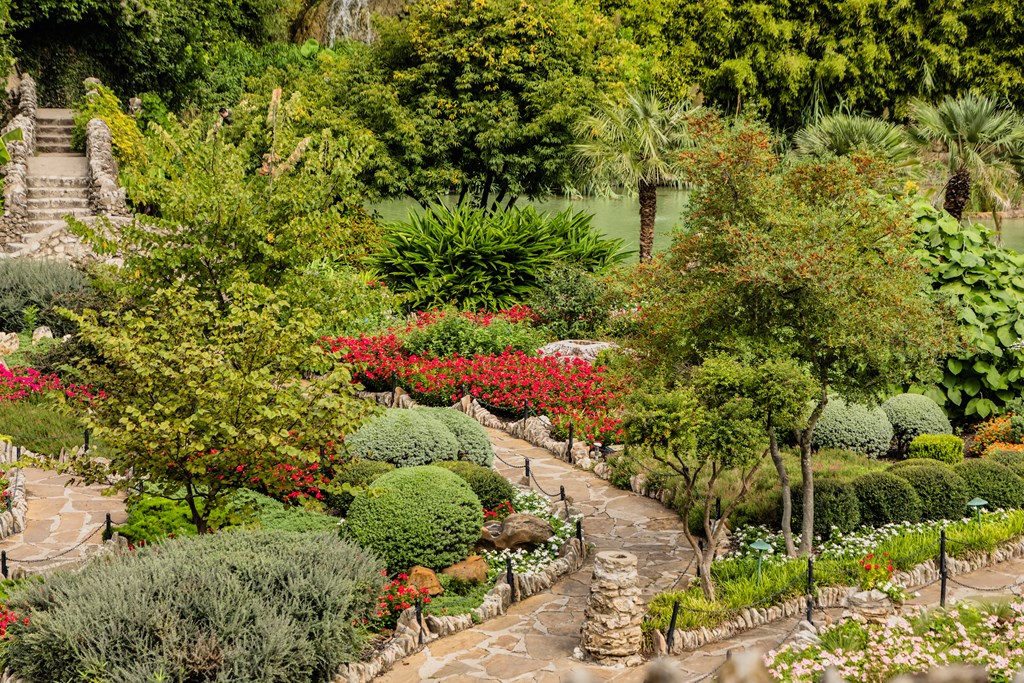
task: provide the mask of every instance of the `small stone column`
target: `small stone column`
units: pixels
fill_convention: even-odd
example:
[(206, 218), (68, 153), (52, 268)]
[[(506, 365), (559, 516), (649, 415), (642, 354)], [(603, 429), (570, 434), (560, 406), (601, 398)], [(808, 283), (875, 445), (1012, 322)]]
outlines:
[(638, 586), (637, 559), (635, 555), (620, 551), (604, 551), (596, 555), (591, 589), (586, 609), (579, 655), (591, 657), (601, 663), (606, 664), (631, 666), (643, 662), (640, 653), (642, 643), (641, 623), (643, 612), (640, 590)]

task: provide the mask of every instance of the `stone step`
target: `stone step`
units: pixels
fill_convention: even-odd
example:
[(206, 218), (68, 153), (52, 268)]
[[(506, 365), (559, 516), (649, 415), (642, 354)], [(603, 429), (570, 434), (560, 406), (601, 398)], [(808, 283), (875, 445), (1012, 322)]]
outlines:
[(73, 151), (69, 142), (65, 143), (47, 143), (37, 142), (36, 147), (36, 152), (41, 154), (50, 153), (66, 154)]
[(71, 135), (68, 131), (54, 130), (56, 131), (37, 132), (36, 141), (42, 143), (42, 142), (51, 143), (65, 143), (70, 144), (71, 140)]
[(51, 208), (55, 209), (64, 208), (88, 208), (89, 204), (88, 197), (84, 194), (80, 196), (62, 197), (56, 198), (52, 197), (48, 198), (29, 198), (28, 203), (29, 211), (34, 210)]
[(57, 113), (47, 112), (44, 110), (38, 110), (36, 118), (37, 125), (46, 125), (51, 126), (56, 125), (70, 127), (74, 125), (73, 115), (65, 112)]
[(29, 175), (27, 178), (27, 185), (30, 190), (37, 188), (88, 188), (89, 180), (87, 176), (35, 176)]
[(73, 129), (73, 124), (69, 122), (67, 123), (62, 122), (37, 120), (37, 132), (61, 132), (70, 133)]
[(60, 198), (88, 198), (88, 188), (84, 186), (80, 187), (32, 187), (30, 186), (28, 190), (28, 197), (30, 200), (37, 199)]
[(28, 211), (28, 218), (30, 222), (35, 221), (47, 221), (58, 220), (70, 215), (76, 218), (82, 218), (91, 216), (92, 212), (90, 208), (40, 209), (36, 209), (30, 207)]

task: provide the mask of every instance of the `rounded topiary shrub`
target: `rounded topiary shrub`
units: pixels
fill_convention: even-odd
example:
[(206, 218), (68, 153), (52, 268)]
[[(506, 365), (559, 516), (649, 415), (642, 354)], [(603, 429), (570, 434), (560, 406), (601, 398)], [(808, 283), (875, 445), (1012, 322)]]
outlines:
[(457, 440), (448, 428), (426, 411), (399, 409), (390, 409), (383, 415), (376, 418), (345, 439), (349, 454), (357, 458), (387, 462), (402, 467), (425, 465), (441, 460), (454, 460), (458, 458), (459, 446)]
[(950, 434), (924, 434), (916, 437), (910, 442), (907, 457), (913, 459), (924, 458), (938, 460), (954, 466), (964, 460), (964, 445), (962, 440), (957, 436)]
[(458, 444), (458, 459), (470, 462), (487, 467), (493, 464), (494, 450), (485, 430), (477, 421), (460, 411), (450, 408), (427, 408), (422, 410), (436, 419), (449, 429)]
[(838, 397), (830, 398), (813, 432), (812, 444), (815, 449), (831, 448), (850, 450), (871, 457), (880, 457), (887, 453), (893, 438), (893, 429), (884, 411), (880, 408), (869, 408), (861, 404), (849, 403)]
[(416, 564), (439, 570), (466, 558), (475, 542), (479, 540), (483, 521), (482, 503), (468, 484), (457, 475), (440, 467), (421, 466), (397, 469), (380, 477), (366, 490), (356, 495), (342, 529), (350, 538), (384, 558), (391, 572), (405, 571)]
[(995, 461), (970, 459), (956, 465), (953, 470), (966, 481), (968, 498), (978, 497), (988, 501), (990, 508), (1019, 508), (1024, 506), (1024, 480), (1005, 465)]
[(466, 481), (480, 500), (483, 507), (487, 510), (491, 510), (500, 505), (511, 500), (515, 492), (514, 487), (500, 474), (491, 468), (464, 461), (446, 461), (435, 463), (435, 466), (444, 468), (454, 473)]
[[(859, 509), (859, 501), (851, 483), (837, 479), (823, 478), (814, 480), (814, 535), (829, 538), (834, 530), (844, 533), (852, 532), (860, 526), (861, 520)], [(792, 491), (793, 501), (792, 528), (797, 531), (801, 528), (803, 509), (802, 492), (801, 487), (795, 486)], [(781, 502), (780, 500), (779, 519), (781, 519)]]
[(29, 621), (9, 624), (5, 641), (6, 662), (25, 683), (61, 681), (205, 681), (325, 683), (335, 677), (340, 664), (357, 660), (368, 639), (362, 624), (377, 604), (370, 586), (380, 585), (383, 562), (333, 533), (234, 530), (211, 535), (170, 540), (132, 553), (110, 555), (77, 571), (50, 574), (44, 582), (27, 582), (12, 591), (5, 604)]
[(951, 424), (940, 406), (929, 397), (918, 394), (900, 394), (885, 401), (881, 406), (891, 424), (899, 452), (903, 453), (915, 437), (924, 434), (952, 434)]
[(967, 511), (968, 491), (966, 482), (950, 468), (937, 464), (932, 466), (905, 467), (893, 471), (893, 473), (909, 482), (921, 500), (921, 516), (923, 520), (961, 519)]
[(379, 477), (396, 468), (392, 463), (370, 460), (360, 460), (356, 459), (336, 469), (330, 484), (321, 488), (325, 503), (331, 510), (344, 517), (354, 498), (354, 490), (345, 490), (345, 483), (356, 489), (365, 488)]
[(942, 461), (930, 458), (916, 458), (901, 461), (894, 463), (887, 470), (891, 472), (897, 472), (904, 469), (923, 466), (928, 467), (940, 466), (952, 469), (951, 465)]
[(875, 472), (861, 476), (852, 483), (858, 500), (861, 520), (865, 524), (876, 526), (903, 521), (916, 522), (920, 520), (922, 513), (921, 499), (908, 481), (890, 472)]
[(1009, 467), (1016, 475), (1024, 477), (1024, 451), (1018, 450), (1003, 450), (996, 448), (991, 450), (988, 459)]

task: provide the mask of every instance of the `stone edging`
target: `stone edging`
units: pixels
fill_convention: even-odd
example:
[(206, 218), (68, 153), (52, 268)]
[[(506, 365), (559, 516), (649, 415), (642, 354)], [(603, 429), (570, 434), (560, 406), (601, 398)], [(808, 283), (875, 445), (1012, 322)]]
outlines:
[(23, 74), (17, 89), (17, 115), (0, 131), (1, 135), (19, 127), (23, 134), (23, 140), (10, 142), (7, 146), (11, 159), (4, 169), (4, 212), (0, 222), (0, 243), (6, 243), (18, 238), (28, 227), (28, 189), (27, 184), (28, 160), (35, 152), (37, 104), (36, 83), (29, 74)]
[[(806, 596), (800, 596), (769, 607), (752, 607), (736, 612), (736, 616), (715, 626), (675, 631), (671, 654), (677, 654), (698, 649), (702, 646), (732, 637), (742, 632), (785, 618), (804, 614), (806, 609)], [(1024, 556), (1024, 537), (1002, 544), (994, 550), (969, 559), (959, 559), (947, 557), (947, 576), (961, 575)], [(896, 584), (910, 591), (929, 585), (940, 578), (937, 559), (930, 559), (907, 571), (896, 573), (893, 578)], [(817, 603), (833, 607), (844, 607), (848, 605), (849, 598), (861, 589), (853, 587), (832, 586), (818, 588)]]
[[(10, 506), (0, 514), (0, 540), (23, 531), (28, 508), (24, 474), (17, 467), (11, 467), (6, 472), (9, 483), (7, 490)], [(17, 448), (12, 444), (5, 441), (0, 441), (0, 465), (12, 465), (17, 463)]]
[(113, 155), (112, 135), (107, 123), (99, 118), (93, 118), (88, 123), (86, 129), (86, 152), (90, 182), (90, 202), (94, 211), (98, 214), (110, 216), (128, 216), (125, 189), (118, 185), (118, 165)]

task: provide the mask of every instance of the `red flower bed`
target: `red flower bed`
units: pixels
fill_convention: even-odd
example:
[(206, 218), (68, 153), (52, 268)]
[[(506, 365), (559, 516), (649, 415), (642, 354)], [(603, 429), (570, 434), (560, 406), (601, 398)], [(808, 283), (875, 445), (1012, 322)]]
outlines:
[(507, 352), (491, 356), (424, 358), (402, 353), (399, 337), (390, 333), (378, 336), (324, 340), (331, 351), (342, 354), (343, 360), (356, 366), (355, 380), (371, 389), (382, 390), (390, 388), (392, 376), (407, 390), (425, 403), (437, 405), (450, 404), (460, 399), (464, 385), (473, 397), (510, 414), (521, 414), (528, 401), (531, 411), (548, 416), (558, 431), (564, 434), (571, 419), (577, 439), (612, 443), (621, 437), (620, 421), (609, 414), (609, 407), (614, 397), (603, 385), (605, 367), (594, 367), (581, 359), (563, 359), (551, 356), (536, 357), (520, 352)]
[(88, 391), (88, 388), (72, 384), (64, 385), (56, 375), (44, 375), (32, 368), (9, 368), (0, 364), (0, 403), (18, 401), (34, 395), (40, 395), (53, 390), (63, 391), (69, 398), (91, 399), (96, 397)]

